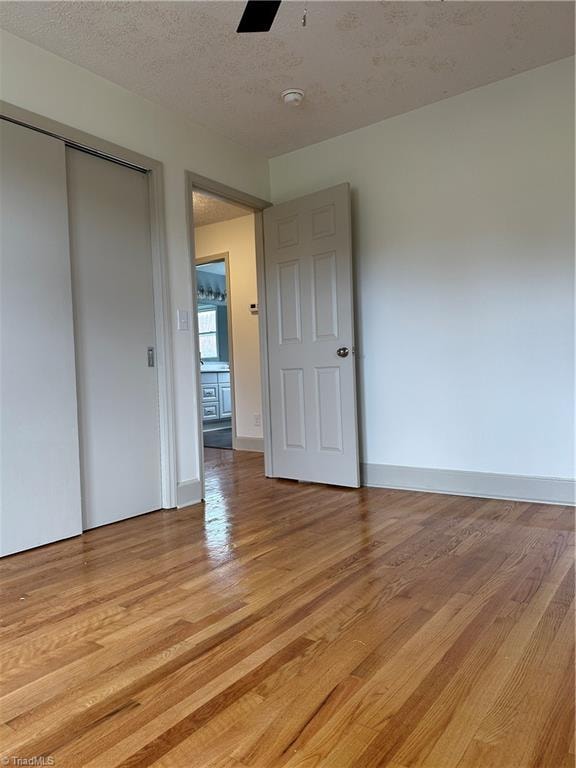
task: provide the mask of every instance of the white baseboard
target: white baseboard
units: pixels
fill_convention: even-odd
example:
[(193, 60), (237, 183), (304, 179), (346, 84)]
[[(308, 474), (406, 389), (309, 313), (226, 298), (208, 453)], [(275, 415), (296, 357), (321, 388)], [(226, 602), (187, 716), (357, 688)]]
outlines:
[(202, 492), (200, 480), (192, 480), (177, 484), (177, 508), (181, 508), (202, 502)]
[(499, 474), (469, 471), (437, 469), (374, 464), (361, 464), (363, 484), (367, 486), (481, 497), (566, 505), (574, 505), (576, 497), (576, 481), (569, 478), (560, 478)]
[(243, 451), (264, 452), (264, 442), (263, 438), (245, 437), (236, 436), (235, 441), (235, 449)]

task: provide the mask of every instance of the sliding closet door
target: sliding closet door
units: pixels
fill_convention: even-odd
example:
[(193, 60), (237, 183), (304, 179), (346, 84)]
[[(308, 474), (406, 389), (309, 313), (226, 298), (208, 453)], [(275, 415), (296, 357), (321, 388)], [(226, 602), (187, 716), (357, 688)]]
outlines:
[(5, 555), (81, 533), (81, 515), (73, 329), (64, 144), (60, 141), (6, 121), (0, 121), (0, 256), (0, 331), (1, 401), (0, 406), (1, 464), (0, 553)]
[(161, 508), (160, 444), (157, 372), (154, 363), (155, 334), (152, 265), (147, 176), (133, 169), (69, 148), (67, 154), (69, 208), (78, 390), (84, 527), (91, 528)]

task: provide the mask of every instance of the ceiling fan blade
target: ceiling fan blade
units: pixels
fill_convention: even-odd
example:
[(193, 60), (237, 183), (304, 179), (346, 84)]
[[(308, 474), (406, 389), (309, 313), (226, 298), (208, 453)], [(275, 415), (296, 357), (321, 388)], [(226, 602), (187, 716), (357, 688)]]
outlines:
[(264, 32), (269, 31), (275, 18), (276, 14), (281, 3), (281, 0), (248, 0), (236, 32), (241, 33)]

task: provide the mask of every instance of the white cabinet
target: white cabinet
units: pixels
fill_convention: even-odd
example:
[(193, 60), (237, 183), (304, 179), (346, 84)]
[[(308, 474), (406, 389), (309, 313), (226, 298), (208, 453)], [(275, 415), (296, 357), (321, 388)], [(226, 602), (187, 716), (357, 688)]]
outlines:
[(204, 423), (226, 419), (231, 417), (232, 413), (231, 387), (229, 371), (225, 372), (217, 371), (219, 372), (201, 372), (201, 379), (202, 405), (202, 418)]

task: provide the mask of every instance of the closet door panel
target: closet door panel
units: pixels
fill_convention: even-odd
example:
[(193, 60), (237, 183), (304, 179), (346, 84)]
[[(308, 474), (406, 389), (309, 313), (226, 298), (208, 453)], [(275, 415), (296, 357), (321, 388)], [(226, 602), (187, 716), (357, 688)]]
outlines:
[(63, 142), (7, 121), (0, 121), (0, 315), (1, 459), (0, 554), (5, 555), (78, 534), (82, 529), (73, 326), (66, 182), (65, 149)]
[(150, 234), (148, 180), (146, 174), (68, 147), (67, 163), (71, 253), (79, 413), (81, 472), (84, 528), (94, 528), (161, 508), (160, 440), (157, 368), (152, 363), (148, 350), (155, 348), (155, 333), (152, 256)]

